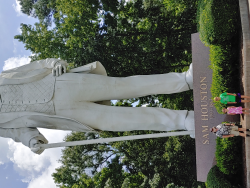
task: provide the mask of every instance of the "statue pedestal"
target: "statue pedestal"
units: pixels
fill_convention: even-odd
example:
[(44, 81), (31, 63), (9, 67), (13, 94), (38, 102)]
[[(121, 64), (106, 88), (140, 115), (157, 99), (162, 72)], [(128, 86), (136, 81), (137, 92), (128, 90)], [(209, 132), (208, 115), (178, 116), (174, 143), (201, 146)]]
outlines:
[(218, 114), (218, 113), (213, 105), (213, 101), (210, 90), (211, 85), (212, 81), (212, 71), (209, 67), (210, 63), (209, 58), (209, 47), (204, 46), (204, 44), (200, 41), (199, 37), (199, 33), (194, 33), (196, 34), (192, 34), (192, 52), (193, 74), (193, 86), (194, 106), (195, 128), (196, 155), (197, 175), (197, 180), (205, 183), (207, 176), (208, 172), (215, 163), (215, 159), (216, 135), (210, 132), (210, 128), (219, 124), (225, 121), (240, 121), (239, 115), (230, 116), (228, 115)]

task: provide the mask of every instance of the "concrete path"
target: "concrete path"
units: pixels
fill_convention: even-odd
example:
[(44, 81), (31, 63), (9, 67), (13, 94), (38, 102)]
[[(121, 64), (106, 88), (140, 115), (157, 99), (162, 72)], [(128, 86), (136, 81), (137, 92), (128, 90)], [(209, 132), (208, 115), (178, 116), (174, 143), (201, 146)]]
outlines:
[[(250, 19), (249, 10), (250, 0), (239, 0), (242, 29), (243, 45), (243, 58), (243, 75), (242, 79), (244, 91), (244, 95), (250, 96)], [(249, 137), (245, 139), (246, 162), (246, 166), (247, 172), (246, 176), (247, 180), (247, 187), (250, 188), (250, 139)], [(242, 122), (243, 127), (245, 127), (250, 128), (250, 116), (245, 116)], [(246, 103), (245, 107), (250, 109), (250, 103)]]

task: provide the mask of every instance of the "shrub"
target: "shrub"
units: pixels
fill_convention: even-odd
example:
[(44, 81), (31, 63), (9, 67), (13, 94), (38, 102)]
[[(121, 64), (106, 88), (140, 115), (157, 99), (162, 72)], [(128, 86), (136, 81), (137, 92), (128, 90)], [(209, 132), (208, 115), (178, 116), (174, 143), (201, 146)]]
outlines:
[(216, 154), (215, 152), (216, 157), (217, 165), (220, 171), (226, 174), (230, 175), (231, 174), (235, 174), (240, 173), (242, 166), (242, 151), (241, 153), (242, 147), (241, 148), (242, 142), (241, 144), (242, 140), (240, 137), (236, 137), (224, 139), (218, 137), (216, 140)]
[[(238, 65), (239, 54), (240, 44), (239, 46), (240, 37), (239, 33), (241, 28), (240, 21), (238, 1), (232, 0), (198, 0), (197, 16), (197, 20), (198, 28), (200, 35), (201, 41), (210, 47), (210, 57), (211, 65), (210, 67), (213, 71), (211, 91), (213, 98), (219, 95), (224, 92), (236, 93), (240, 91), (239, 85), (240, 79)], [(219, 102), (215, 102), (214, 106), (217, 109), (218, 113), (222, 113), (222, 108), (227, 107)]]
[(207, 177), (206, 186), (209, 188), (236, 188), (238, 187), (234, 185), (233, 186), (229, 180), (228, 182), (228, 176), (224, 175), (219, 169), (216, 165), (212, 167), (209, 172)]
[(198, 5), (197, 14), (198, 30), (200, 33), (201, 40), (207, 45), (212, 44), (222, 44), (226, 41), (230, 40), (237, 32), (237, 29), (239, 25), (238, 21), (237, 16), (239, 9), (239, 5), (238, 1), (232, 0), (199, 0)]
[[(238, 45), (234, 45), (230, 43), (228, 43), (223, 46), (211, 45), (210, 46), (210, 59), (211, 63), (210, 68), (213, 70), (211, 90), (212, 96), (213, 98), (220, 95), (221, 93), (226, 92), (234, 93), (239, 91), (239, 76), (235, 76), (240, 74), (239, 73), (239, 68), (237, 58), (237, 54), (238, 50), (237, 49)], [(224, 108), (227, 106), (217, 101), (214, 105), (218, 112), (218, 113), (222, 113), (222, 108)]]

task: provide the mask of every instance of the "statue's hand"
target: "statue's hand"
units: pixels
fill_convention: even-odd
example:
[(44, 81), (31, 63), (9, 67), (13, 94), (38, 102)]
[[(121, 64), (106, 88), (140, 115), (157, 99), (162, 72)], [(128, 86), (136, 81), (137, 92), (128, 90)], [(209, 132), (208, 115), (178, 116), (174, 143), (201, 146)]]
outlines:
[(31, 148), (31, 151), (35, 153), (40, 155), (40, 154), (45, 150), (38, 147), (35, 146), (38, 144), (46, 144), (49, 142), (45, 139), (43, 140), (39, 140), (36, 136), (34, 139), (33, 137), (30, 141), (29, 147)]
[(66, 73), (66, 69), (67, 63), (64, 61), (59, 61), (58, 64), (57, 62), (55, 66), (52, 70), (52, 75), (57, 77), (63, 74), (64, 73)]

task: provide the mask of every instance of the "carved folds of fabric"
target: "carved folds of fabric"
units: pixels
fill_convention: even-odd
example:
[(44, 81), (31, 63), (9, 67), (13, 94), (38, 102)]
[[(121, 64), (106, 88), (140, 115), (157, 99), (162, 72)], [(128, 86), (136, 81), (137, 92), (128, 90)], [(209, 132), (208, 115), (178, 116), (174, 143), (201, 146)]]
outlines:
[(0, 112), (13, 112), (26, 111), (39, 112), (49, 114), (55, 114), (53, 102), (54, 101), (51, 101), (54, 93), (55, 79), (51, 74), (41, 79), (41, 80), (25, 84), (13, 85), (8, 85), (0, 86), (1, 104), (1, 108)]

